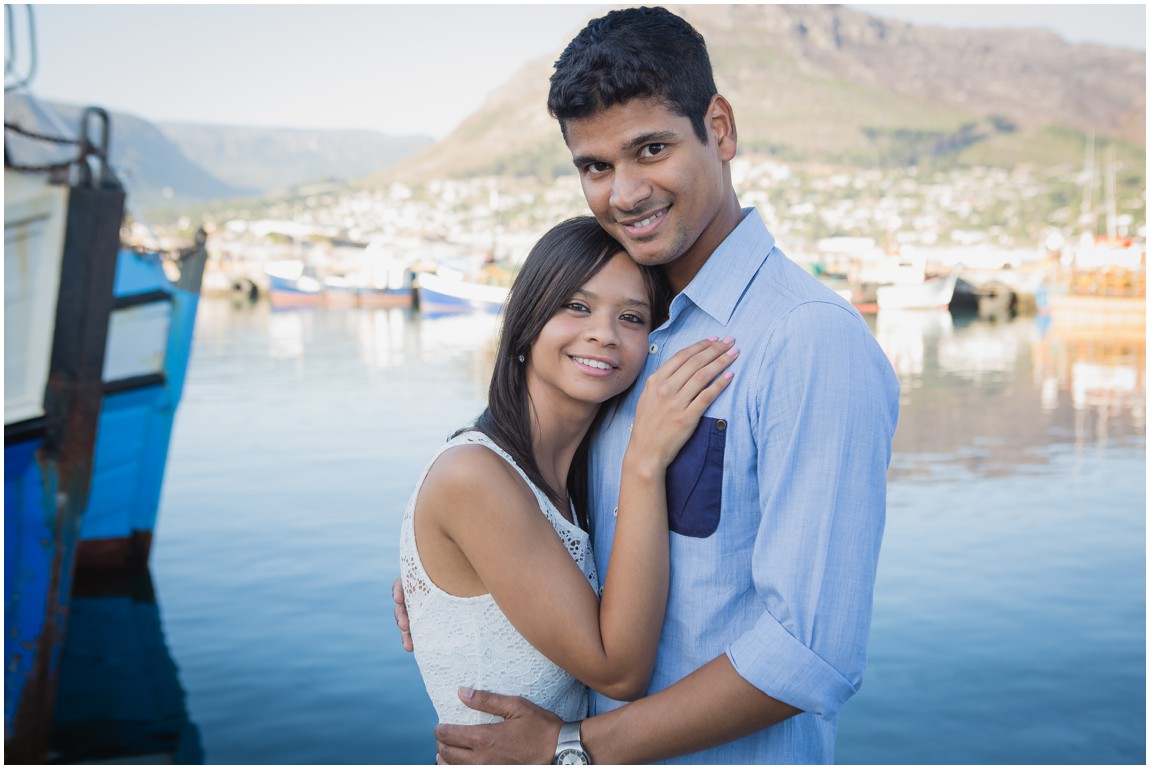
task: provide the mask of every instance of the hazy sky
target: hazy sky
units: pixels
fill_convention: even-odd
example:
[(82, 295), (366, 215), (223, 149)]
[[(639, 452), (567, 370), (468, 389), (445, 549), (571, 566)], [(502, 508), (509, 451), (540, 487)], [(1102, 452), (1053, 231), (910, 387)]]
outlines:
[[(39, 66), (32, 87), (42, 98), (101, 106), (155, 120), (244, 125), (374, 129), (393, 134), (429, 134), (440, 139), (482, 104), (486, 95), (532, 58), (556, 55), (584, 22), (604, 12), (608, 5), (48, 5), (35, 6)], [(1145, 50), (1146, 5), (1043, 5), (855, 5), (860, 10), (923, 24), (972, 27), (1046, 27), (1072, 42), (1092, 42)], [(23, 16), (18, 10), (14, 30), (22, 40)]]

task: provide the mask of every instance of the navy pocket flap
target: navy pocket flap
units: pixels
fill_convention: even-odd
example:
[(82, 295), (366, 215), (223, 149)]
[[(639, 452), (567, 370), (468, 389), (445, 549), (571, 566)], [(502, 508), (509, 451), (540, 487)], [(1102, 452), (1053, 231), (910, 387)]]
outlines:
[(666, 488), (670, 531), (686, 536), (705, 538), (714, 533), (719, 524), (722, 500), (723, 467), (725, 448), (726, 420), (707, 417), (703, 417), (693, 434), (666, 471)]

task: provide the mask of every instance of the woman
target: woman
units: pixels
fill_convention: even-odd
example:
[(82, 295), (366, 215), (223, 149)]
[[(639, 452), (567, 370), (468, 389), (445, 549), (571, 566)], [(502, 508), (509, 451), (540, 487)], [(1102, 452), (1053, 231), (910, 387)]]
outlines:
[(577, 523), (585, 515), (587, 435), (596, 419), (611, 419), (610, 402), (633, 384), (648, 354), (648, 334), (663, 317), (666, 290), (658, 272), (637, 266), (592, 217), (579, 217), (555, 226), (533, 247), (509, 295), (486, 410), (471, 428), (460, 431), (438, 452), (416, 486), (404, 518), (401, 539), (401, 577), (417, 662), (441, 723), (474, 723), (498, 719), (463, 706), (456, 694), (460, 686), (518, 694), (570, 721), (586, 716), (586, 684), (618, 700), (642, 697), (650, 676), (666, 603), (669, 565), (664, 472), (709, 406), (731, 380), (725, 369), (738, 354), (731, 341), (705, 340), (679, 353), (649, 378), (640, 401), (625, 460), (614, 548), (600, 601), (588, 534)]

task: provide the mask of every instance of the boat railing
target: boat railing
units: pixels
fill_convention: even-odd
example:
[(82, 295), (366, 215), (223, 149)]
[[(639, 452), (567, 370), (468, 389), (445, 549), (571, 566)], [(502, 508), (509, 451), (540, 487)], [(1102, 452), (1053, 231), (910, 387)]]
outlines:
[(24, 5), (27, 27), (27, 54), (26, 62), (22, 64), (20, 60), (21, 47), (17, 41), (16, 6), (5, 4), (7, 39), (7, 50), (5, 62), (5, 91), (26, 86), (34, 77), (37, 65), (37, 54), (35, 40), (33, 11), (31, 5)]

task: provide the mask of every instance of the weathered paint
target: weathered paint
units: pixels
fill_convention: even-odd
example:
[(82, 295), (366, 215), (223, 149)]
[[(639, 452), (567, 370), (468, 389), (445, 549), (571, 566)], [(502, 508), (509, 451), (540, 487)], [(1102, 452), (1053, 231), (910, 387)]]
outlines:
[(125, 194), (120, 189), (76, 187), (70, 193), (49, 377), (45, 393), (43, 438), (31, 452), (19, 482), (21, 492), (11, 505), (5, 499), (5, 531), (14, 530), (20, 553), (10, 553), (6, 541), (6, 558), (13, 557), (12, 582), (6, 585), (5, 638), (5, 760), (11, 763), (39, 763), (46, 758), (61, 648), (66, 630), (75, 548), (90, 486), (97, 424), (103, 397), (102, 371)]
[(142, 307), (144, 299), (152, 303), (170, 302), (170, 322), (166, 328), (161, 375), (150, 379), (143, 377), (124, 383), (106, 382), (106, 393), (101, 413), (95, 453), (95, 468), (89, 505), (84, 517), (76, 559), (78, 569), (86, 572), (112, 569), (131, 570), (146, 566), (156, 522), (173, 422), (182, 393), (190, 356), (206, 252), (201, 239), (195, 247), (181, 252), (179, 279), (173, 284), (165, 274), (158, 256), (125, 252), (120, 253), (116, 282), (117, 306)]

